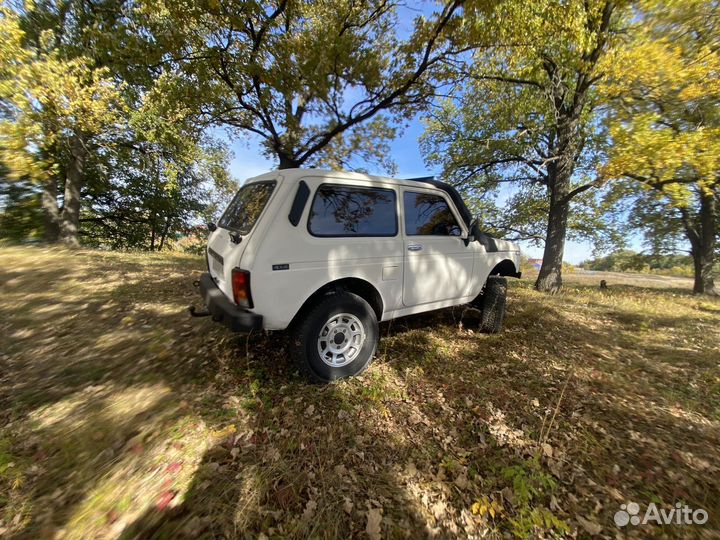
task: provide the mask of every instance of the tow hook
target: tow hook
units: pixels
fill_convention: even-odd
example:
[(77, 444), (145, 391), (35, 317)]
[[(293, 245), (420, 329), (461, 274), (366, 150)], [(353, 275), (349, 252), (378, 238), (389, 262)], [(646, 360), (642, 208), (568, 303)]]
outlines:
[(189, 314), (193, 317), (204, 317), (209, 316), (212, 314), (207, 310), (197, 311), (196, 307), (192, 305), (188, 307)]
[[(212, 315), (207, 309), (198, 311), (194, 304), (188, 307), (189, 314), (193, 317), (204, 317)], [(193, 280), (193, 287), (199, 288), (200, 284), (200, 280)]]

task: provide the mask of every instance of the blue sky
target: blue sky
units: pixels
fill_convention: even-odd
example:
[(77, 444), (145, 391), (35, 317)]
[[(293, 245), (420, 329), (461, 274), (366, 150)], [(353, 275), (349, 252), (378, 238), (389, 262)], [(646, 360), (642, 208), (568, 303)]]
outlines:
[[(393, 141), (391, 145), (392, 157), (398, 168), (397, 178), (403, 178), (436, 175), (440, 176), (440, 170), (426, 167), (419, 149), (418, 140), (423, 131), (423, 126), (419, 118), (414, 118), (400, 136)], [(254, 138), (247, 139), (237, 139), (231, 142), (233, 157), (230, 168), (234, 177), (240, 181), (269, 171), (277, 167), (277, 162), (263, 156), (258, 140)], [(591, 257), (592, 247), (589, 243), (573, 242), (567, 242), (565, 253), (565, 261), (576, 264)], [(526, 243), (522, 243), (523, 252), (531, 258), (542, 258), (542, 248), (531, 246)], [(370, 172), (384, 173), (369, 166)]]
[[(440, 169), (427, 167), (420, 152), (418, 141), (424, 129), (419, 117), (415, 117), (391, 144), (392, 159), (397, 165), (397, 178), (407, 178), (434, 175), (439, 177), (441, 173)], [(232, 142), (231, 146), (234, 156), (231, 165), (231, 172), (238, 180), (244, 180), (278, 167), (276, 161), (264, 157), (257, 138), (252, 138)], [(434, 1), (421, 0), (400, 8), (399, 15), (398, 35), (402, 38), (411, 34), (413, 27), (413, 20), (417, 15), (431, 16), (438, 6)], [(567, 242), (565, 253), (565, 261), (576, 264), (591, 257), (592, 247), (588, 242)], [(542, 258), (542, 247), (536, 247), (522, 242), (523, 252), (531, 258)], [(383, 174), (386, 172), (369, 165), (363, 165), (372, 173)]]

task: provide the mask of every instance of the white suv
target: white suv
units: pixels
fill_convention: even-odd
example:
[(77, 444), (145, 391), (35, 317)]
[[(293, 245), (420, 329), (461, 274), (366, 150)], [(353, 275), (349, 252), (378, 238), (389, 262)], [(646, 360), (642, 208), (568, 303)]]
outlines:
[(272, 172), (247, 180), (216, 225), (211, 223), (207, 252), (208, 272), (203, 274), (198, 284), (207, 310), (190, 312), (197, 316), (209, 315), (234, 331), (291, 329), (296, 348), (297, 366), (314, 381), (328, 381), (357, 374), (367, 367), (377, 347), (379, 321), (471, 302), (482, 310), (481, 327), (487, 331), (500, 331), (505, 302), (506, 276), (520, 277), (518, 245), (482, 234), (455, 188), (431, 178), (400, 180), (355, 173), (306, 169), (289, 169)]

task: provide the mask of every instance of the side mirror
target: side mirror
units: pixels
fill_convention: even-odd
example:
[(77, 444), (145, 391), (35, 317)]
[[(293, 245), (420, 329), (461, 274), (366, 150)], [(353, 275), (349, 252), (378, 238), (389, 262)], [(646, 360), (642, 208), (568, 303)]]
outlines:
[(465, 246), (468, 246), (470, 242), (474, 242), (476, 239), (475, 235), (477, 228), (478, 219), (474, 218), (470, 223), (468, 227), (468, 236), (463, 239)]
[(217, 228), (217, 226), (216, 224), (212, 222), (208, 222), (207, 225), (207, 227), (210, 232), (214, 232)]

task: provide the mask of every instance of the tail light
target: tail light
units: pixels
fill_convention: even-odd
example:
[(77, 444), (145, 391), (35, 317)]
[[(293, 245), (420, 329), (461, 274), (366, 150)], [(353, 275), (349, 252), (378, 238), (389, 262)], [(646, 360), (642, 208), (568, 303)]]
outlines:
[(252, 308), (253, 304), (250, 289), (250, 272), (236, 268), (232, 270), (232, 288), (234, 301), (239, 307)]

